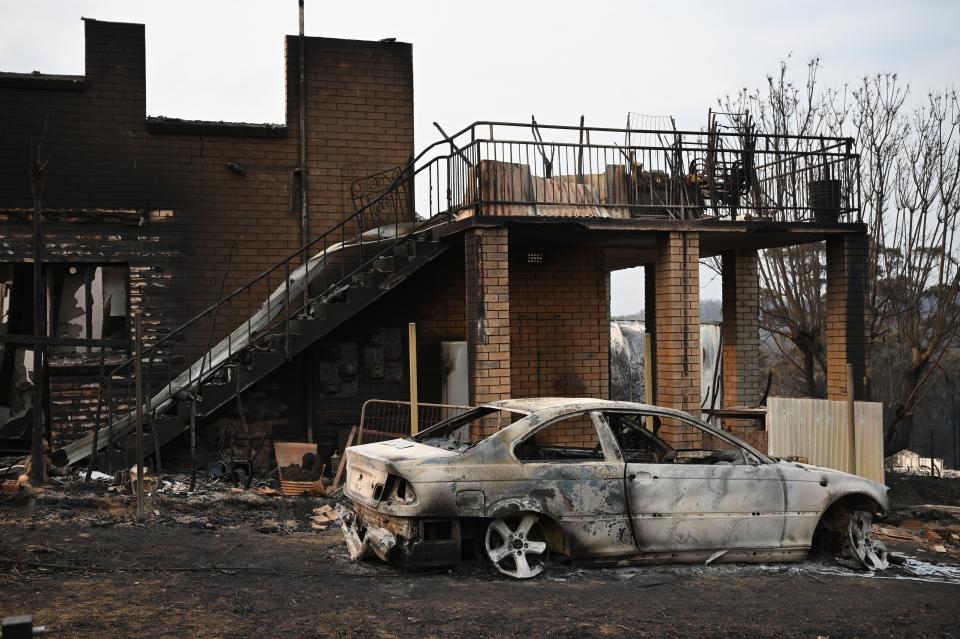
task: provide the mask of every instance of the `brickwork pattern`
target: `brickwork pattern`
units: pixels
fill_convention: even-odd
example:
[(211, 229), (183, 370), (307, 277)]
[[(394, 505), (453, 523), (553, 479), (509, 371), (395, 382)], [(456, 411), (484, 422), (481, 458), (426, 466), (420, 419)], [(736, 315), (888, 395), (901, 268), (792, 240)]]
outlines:
[[(669, 232), (659, 237), (657, 260), (655, 264), (655, 319), (657, 404), (686, 411), (695, 414), (699, 412), (701, 378), (700, 365), (699, 312), (699, 235), (695, 233)], [(664, 424), (660, 436), (673, 446), (684, 448), (699, 447), (702, 438), (697, 430), (679, 425)]]
[(827, 266), (826, 350), (827, 354), (827, 390), (828, 400), (847, 400), (847, 363), (853, 364), (853, 383), (855, 399), (864, 399), (864, 378), (866, 373), (867, 343), (867, 330), (865, 305), (867, 268), (869, 259), (868, 238), (867, 234), (849, 234), (842, 236), (832, 236), (826, 242)]
[[(415, 293), (417, 331), (420, 338), (432, 338), (438, 340), (463, 341), (467, 339), (467, 330), (464, 258), (461, 252), (452, 248), (450, 259), (443, 258), (425, 267), (425, 277), (429, 277), (429, 284), (419, 286)], [(410, 283), (415, 286), (420, 283), (417, 281)], [(390, 302), (395, 303), (391, 297)]]
[[(651, 335), (650, 348), (652, 361), (654, 365), (657, 360), (656, 317), (656, 263), (649, 263), (644, 265), (644, 322), (646, 334)], [(654, 369), (652, 389), (653, 404), (657, 404), (657, 377)]]
[(511, 398), (510, 326), (510, 279), (508, 249), (508, 232), (505, 227), (472, 229), (465, 234), (465, 295), (471, 405)]
[(536, 442), (543, 445), (565, 448), (578, 448), (593, 449), (599, 442), (597, 432), (589, 412), (588, 414), (576, 415), (562, 421), (553, 424), (538, 432), (535, 436)]
[(754, 428), (750, 430), (745, 430), (734, 426), (732, 433), (733, 435), (762, 453), (768, 453), (768, 432)]
[(552, 247), (543, 253), (543, 263), (528, 263), (525, 247), (517, 247), (511, 251), (510, 275), (511, 293), (510, 319), (511, 337), (511, 380), (513, 397), (560, 396), (576, 396), (606, 399), (609, 395), (609, 277), (602, 250), (574, 247)]
[[(722, 367), (723, 406), (756, 406), (762, 396), (759, 355), (759, 291), (758, 258), (756, 250), (740, 250), (722, 253), (722, 310), (723, 314), (721, 363)], [(747, 431), (759, 429), (755, 420), (725, 420), (725, 425)]]

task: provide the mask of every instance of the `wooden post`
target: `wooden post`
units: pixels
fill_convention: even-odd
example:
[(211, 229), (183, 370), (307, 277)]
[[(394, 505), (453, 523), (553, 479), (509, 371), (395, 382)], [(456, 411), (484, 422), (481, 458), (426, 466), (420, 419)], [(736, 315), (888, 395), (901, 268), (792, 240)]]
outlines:
[(848, 363), (846, 366), (847, 404), (847, 413), (849, 444), (850, 452), (849, 472), (853, 474), (857, 474), (857, 449), (854, 390), (853, 373), (853, 365)]
[(197, 395), (191, 392), (190, 399), (190, 445), (191, 465), (189, 489), (192, 493), (196, 486), (197, 468), (196, 433), (196, 409)]
[(136, 434), (136, 468), (137, 472), (136, 485), (136, 521), (144, 521), (144, 477), (143, 460), (144, 450), (143, 425), (142, 368), (142, 311), (138, 309), (135, 313), (135, 368)]
[(409, 356), (410, 407), (411, 423), (411, 434), (418, 434), (418, 393), (417, 370), (417, 348), (416, 323), (409, 323), (408, 328)]
[[(648, 332), (644, 332), (644, 365), (645, 401), (648, 405), (653, 405), (655, 401), (654, 392), (654, 369), (653, 354), (652, 335)], [(646, 419), (646, 427), (651, 433), (654, 429), (654, 417), (649, 415)]]
[[(346, 449), (355, 444), (361, 444), (360, 438), (358, 434), (358, 426), (352, 427), (343, 450), (338, 467), (336, 471), (333, 483), (330, 488), (329, 493), (333, 493), (340, 487), (340, 483), (346, 463)], [(355, 438), (358, 440), (355, 442)]]

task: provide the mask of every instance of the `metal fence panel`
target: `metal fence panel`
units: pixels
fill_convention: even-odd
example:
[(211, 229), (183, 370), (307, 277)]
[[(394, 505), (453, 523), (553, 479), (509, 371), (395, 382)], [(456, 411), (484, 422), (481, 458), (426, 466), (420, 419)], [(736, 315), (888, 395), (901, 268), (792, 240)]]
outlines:
[[(409, 402), (401, 401), (370, 399), (362, 406), (359, 432), (355, 444), (363, 444), (405, 437), (411, 434), (411, 411)], [(418, 402), (418, 431), (424, 430), (442, 421), (459, 415), (471, 409), (467, 406), (437, 404)]]
[[(847, 402), (804, 398), (769, 398), (766, 424), (769, 440), (769, 454), (780, 457), (796, 456), (804, 457), (812, 464), (852, 473), (850, 466), (849, 436), (847, 422)], [(855, 402), (856, 462), (858, 475), (879, 482), (884, 482), (882, 404), (875, 402)]]

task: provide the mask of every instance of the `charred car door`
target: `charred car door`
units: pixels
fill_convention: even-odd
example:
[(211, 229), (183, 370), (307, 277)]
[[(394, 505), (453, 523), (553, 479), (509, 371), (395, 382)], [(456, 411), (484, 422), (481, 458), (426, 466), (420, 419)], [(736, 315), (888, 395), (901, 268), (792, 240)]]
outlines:
[(564, 532), (570, 557), (608, 557), (635, 554), (635, 544), (626, 510), (623, 480), (623, 467), (611, 435), (597, 412), (579, 412), (547, 423), (524, 435), (513, 445), (513, 454), (520, 463), (531, 497), (537, 496), (543, 504), (542, 509), (560, 524)]
[[(670, 552), (714, 552), (718, 550), (776, 548), (780, 546), (784, 523), (784, 492), (781, 478), (771, 465), (724, 436), (695, 422), (651, 413), (605, 412), (604, 416), (625, 460), (625, 490), (638, 548), (645, 553)], [(671, 441), (686, 442), (676, 449), (668, 445), (646, 427), (655, 417), (662, 433), (669, 433)]]

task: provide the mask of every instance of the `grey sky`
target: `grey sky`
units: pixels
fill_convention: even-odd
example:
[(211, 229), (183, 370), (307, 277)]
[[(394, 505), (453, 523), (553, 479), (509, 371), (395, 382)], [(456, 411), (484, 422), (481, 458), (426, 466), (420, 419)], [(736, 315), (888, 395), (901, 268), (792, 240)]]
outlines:
[[(576, 124), (581, 113), (589, 125), (623, 126), (627, 111), (675, 115), (680, 128), (699, 129), (718, 96), (745, 86), (756, 87), (791, 52), (800, 79), (805, 61), (819, 54), (823, 59), (822, 78), (829, 84), (855, 83), (866, 73), (893, 70), (912, 85), (915, 100), (929, 89), (960, 84), (960, 2), (797, 2), (603, 2), (530, 2), (491, 0), (484, 2), (306, 1), (308, 35), (369, 39), (392, 37), (413, 43), (417, 148), (435, 140), (434, 119), (451, 131), (479, 119), (527, 121), (533, 112), (539, 121)], [(0, 71), (83, 74), (83, 17), (146, 23), (148, 114), (187, 118), (280, 123), (284, 116), (282, 35), (297, 31), (297, 0), (156, 0), (0, 0)], [(642, 288), (637, 274), (617, 273), (613, 283), (613, 313), (629, 313), (642, 307)], [(702, 272), (703, 297), (719, 297), (719, 285), (708, 272)]]

